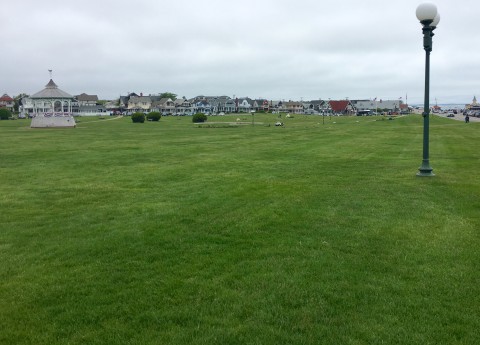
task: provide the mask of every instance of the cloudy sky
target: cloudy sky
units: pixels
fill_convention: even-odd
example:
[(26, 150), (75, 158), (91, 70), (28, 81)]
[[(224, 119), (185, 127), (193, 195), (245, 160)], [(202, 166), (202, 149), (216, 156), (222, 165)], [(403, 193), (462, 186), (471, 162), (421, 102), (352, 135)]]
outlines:
[[(421, 0), (245, 0), (238, 2), (223, 0), (137, 0), (133, 1), (115, 0), (16, 0), (3, 3), (0, 24), (2, 52), (0, 56), (0, 94), (7, 93), (12, 96), (22, 93), (32, 94), (42, 89), (49, 79), (49, 69), (53, 69), (53, 78), (62, 90), (74, 95), (82, 93), (95, 94), (102, 99), (112, 99), (130, 92), (154, 94), (169, 91), (181, 96), (214, 95), (243, 96), (281, 100), (338, 99), (390, 99), (407, 98), (410, 104), (423, 102), (425, 53), (422, 46), (421, 26), (414, 13)], [(435, 0), (441, 19), (434, 38), (431, 60), (431, 101), (441, 103), (470, 103), (474, 95), (480, 98), (480, 2), (476, 0)]]

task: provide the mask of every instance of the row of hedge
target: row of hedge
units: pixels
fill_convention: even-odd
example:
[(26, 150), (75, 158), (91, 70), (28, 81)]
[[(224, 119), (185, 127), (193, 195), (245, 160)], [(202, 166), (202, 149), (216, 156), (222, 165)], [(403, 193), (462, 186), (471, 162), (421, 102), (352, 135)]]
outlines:
[(151, 112), (146, 115), (145, 114), (140, 112), (136, 112), (131, 115), (131, 118), (134, 123), (144, 123), (146, 118), (149, 121), (159, 121), (161, 117), (161, 116), (160, 112)]
[[(145, 114), (140, 112), (136, 112), (131, 115), (131, 118), (134, 123), (144, 123), (146, 119), (149, 121), (159, 121), (162, 115), (158, 112), (151, 112), (146, 115)], [(207, 121), (207, 116), (204, 114), (198, 113), (194, 115), (193, 114), (192, 121), (195, 123), (202, 123), (206, 121)]]

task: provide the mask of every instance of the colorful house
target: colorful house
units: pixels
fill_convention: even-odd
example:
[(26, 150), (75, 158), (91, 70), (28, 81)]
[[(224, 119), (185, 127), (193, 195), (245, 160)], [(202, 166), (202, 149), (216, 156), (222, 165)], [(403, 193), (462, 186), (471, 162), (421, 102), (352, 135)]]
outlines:
[(352, 114), (354, 113), (354, 109), (352, 105), (349, 100), (330, 100), (329, 103), (332, 113), (337, 114)]
[(2, 94), (4, 95), (0, 97), (0, 108), (6, 108), (11, 111), (13, 112), (14, 108), (14, 99), (7, 95), (8, 94)]

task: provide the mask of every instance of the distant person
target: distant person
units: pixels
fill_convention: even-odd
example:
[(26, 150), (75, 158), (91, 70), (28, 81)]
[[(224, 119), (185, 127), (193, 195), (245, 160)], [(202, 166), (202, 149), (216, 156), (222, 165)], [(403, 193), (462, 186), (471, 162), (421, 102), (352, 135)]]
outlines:
[(469, 123), (469, 116), (468, 113), (465, 117), (465, 123)]

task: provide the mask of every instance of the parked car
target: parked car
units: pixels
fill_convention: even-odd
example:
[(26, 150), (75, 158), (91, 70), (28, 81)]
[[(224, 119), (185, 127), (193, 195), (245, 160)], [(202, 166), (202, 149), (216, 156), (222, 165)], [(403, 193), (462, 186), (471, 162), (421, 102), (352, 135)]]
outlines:
[(456, 116), (452, 113), (450, 113), (446, 116), (449, 117), (454, 117)]

